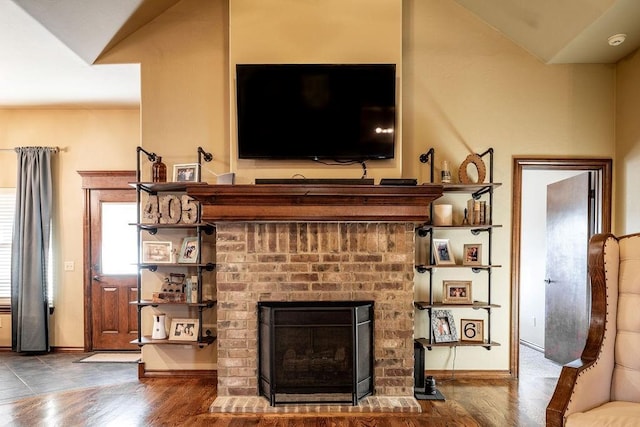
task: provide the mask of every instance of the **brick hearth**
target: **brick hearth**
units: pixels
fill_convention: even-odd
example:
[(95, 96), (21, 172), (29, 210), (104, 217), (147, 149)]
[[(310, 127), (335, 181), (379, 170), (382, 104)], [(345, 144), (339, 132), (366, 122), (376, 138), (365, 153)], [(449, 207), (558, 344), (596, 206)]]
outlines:
[(222, 402), (228, 402), (230, 397), (249, 397), (258, 395), (257, 369), (257, 301), (302, 301), (375, 300), (374, 346), (375, 364), (374, 392), (376, 397), (403, 397), (413, 401), (413, 344), (414, 322), (413, 298), (414, 246), (414, 224), (406, 222), (364, 223), (331, 222), (323, 223), (278, 223), (222, 222), (217, 224), (216, 260), (217, 265), (218, 335), (218, 398), (212, 407), (223, 407)]
[(210, 412), (223, 413), (255, 413), (278, 414), (297, 413), (295, 414), (308, 413), (365, 413), (388, 412), (417, 413), (421, 413), (421, 407), (417, 400), (411, 397), (391, 397), (369, 396), (362, 399), (358, 406), (331, 404), (311, 404), (299, 405), (287, 404), (275, 406), (270, 406), (268, 400), (262, 397), (252, 396), (250, 397), (218, 397), (210, 408)]

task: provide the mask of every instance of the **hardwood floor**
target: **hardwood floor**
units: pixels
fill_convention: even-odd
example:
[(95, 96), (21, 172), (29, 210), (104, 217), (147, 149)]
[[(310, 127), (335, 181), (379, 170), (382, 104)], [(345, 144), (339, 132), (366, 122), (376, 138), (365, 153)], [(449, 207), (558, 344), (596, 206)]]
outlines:
[(543, 426), (543, 415), (548, 399), (539, 390), (524, 403), (519, 396), (520, 386), (517, 381), (507, 380), (483, 381), (479, 380), (467, 381), (458, 380), (443, 384), (439, 388), (447, 398), (445, 402), (420, 401), (423, 410), (422, 414), (412, 414), (318, 415), (262, 415), (216, 414), (209, 413), (209, 406), (216, 397), (215, 381), (210, 379), (144, 379), (142, 381), (49, 394), (24, 399), (0, 406), (0, 420), (3, 425), (22, 426), (48, 425), (73, 426), (261, 426), (500, 426)]
[[(438, 380), (438, 389), (446, 396), (446, 401), (420, 401), (423, 412), (419, 414), (382, 413), (378, 414), (267, 415), (211, 414), (208, 409), (216, 396), (216, 384), (214, 379), (191, 379), (159, 378), (138, 380), (135, 376), (135, 364), (129, 364), (133, 376), (115, 383), (79, 388), (67, 391), (49, 392), (0, 404), (0, 425), (17, 426), (214, 426), (230, 427), (241, 426), (389, 426), (544, 426), (544, 410), (558, 378), (523, 375), (520, 380)], [(89, 367), (75, 363), (85, 369), (92, 369), (95, 376), (112, 364), (92, 364), (100, 367)], [(70, 371), (79, 371), (81, 367), (71, 366)], [(40, 376), (49, 375), (45, 370)], [(0, 353), (0, 363), (4, 359)]]

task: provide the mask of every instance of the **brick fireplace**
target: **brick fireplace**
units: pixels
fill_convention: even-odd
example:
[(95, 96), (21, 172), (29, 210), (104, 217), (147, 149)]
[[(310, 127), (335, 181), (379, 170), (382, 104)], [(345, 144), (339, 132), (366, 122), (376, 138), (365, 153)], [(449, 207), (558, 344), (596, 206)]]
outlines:
[[(374, 301), (374, 398), (395, 398), (401, 408), (392, 408), (388, 410), (420, 410), (413, 397), (414, 271), (415, 225), (428, 219), (428, 203), (441, 193), (441, 186), (423, 186), (391, 189), (378, 186), (345, 186), (256, 186), (200, 186), (188, 188), (189, 193), (203, 202), (203, 220), (216, 221), (217, 233), (216, 247), (218, 318), (218, 397), (212, 407), (228, 398), (256, 397), (258, 393), (257, 302), (265, 301)], [(223, 406), (218, 404), (218, 410), (227, 412)], [(305, 187), (301, 196), (300, 187)]]

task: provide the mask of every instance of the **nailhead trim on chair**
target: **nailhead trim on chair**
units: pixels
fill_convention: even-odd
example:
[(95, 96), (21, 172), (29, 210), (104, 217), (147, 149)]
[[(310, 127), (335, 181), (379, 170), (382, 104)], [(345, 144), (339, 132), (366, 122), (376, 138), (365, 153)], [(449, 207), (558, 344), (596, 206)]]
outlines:
[[(606, 341), (608, 336), (608, 327), (610, 314), (609, 311), (610, 304), (609, 303), (609, 281), (605, 280), (606, 285), (605, 286), (607, 298), (606, 299), (606, 304), (607, 308), (605, 320), (604, 333), (603, 341), (595, 361), (587, 368), (580, 372), (577, 377), (575, 382), (577, 384), (581, 377), (587, 372), (593, 368), (597, 366), (601, 358), (602, 350), (605, 346)], [(609, 246), (606, 242), (603, 253), (604, 265), (605, 277), (606, 279), (608, 271), (607, 266), (607, 250)], [(569, 404), (571, 404), (573, 395), (575, 394), (576, 387), (574, 387), (572, 391), (572, 396), (569, 400)], [(565, 424), (568, 416), (564, 414), (563, 418)]]

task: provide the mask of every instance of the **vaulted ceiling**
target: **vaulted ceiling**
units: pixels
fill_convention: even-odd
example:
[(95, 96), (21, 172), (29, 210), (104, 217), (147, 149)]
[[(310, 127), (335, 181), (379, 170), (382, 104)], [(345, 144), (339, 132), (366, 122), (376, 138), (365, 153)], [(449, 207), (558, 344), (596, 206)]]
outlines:
[[(140, 91), (138, 65), (93, 65), (102, 54), (177, 3), (182, 0), (0, 0), (0, 106), (80, 105), (139, 105)], [(614, 63), (640, 47), (640, 0), (454, 0), (543, 62), (551, 64), (572, 63)], [(615, 34), (626, 34), (626, 42), (613, 47), (606, 41)]]
[[(467, 0), (455, 0), (461, 5), (465, 7), (510, 39), (546, 63), (554, 64), (567, 63), (614, 63), (635, 50), (640, 46), (640, 1), (633, 0)], [(624, 33), (627, 39), (620, 45), (612, 46), (607, 42), (610, 36)]]
[(54, 1), (46, 0), (12, 0), (90, 65), (105, 51), (152, 20), (170, 7), (176, 4), (180, 0), (58, 0)]

